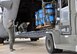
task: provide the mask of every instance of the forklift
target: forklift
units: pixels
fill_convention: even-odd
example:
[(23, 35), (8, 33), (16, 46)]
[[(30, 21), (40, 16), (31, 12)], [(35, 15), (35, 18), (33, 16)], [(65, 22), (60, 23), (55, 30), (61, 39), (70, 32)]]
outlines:
[[(77, 21), (77, 12), (76, 14), (77, 10), (77, 5), (76, 7), (77, 0), (66, 0), (68, 1), (64, 0), (66, 1), (66, 5), (64, 6), (65, 3), (61, 3), (63, 2), (63, 0), (59, 0), (55, 3), (58, 4), (54, 6), (58, 6), (57, 5), (59, 6), (54, 9), (56, 9), (55, 12), (55, 20), (56, 18), (55, 23), (56, 21), (55, 26), (51, 31), (47, 31), (45, 32), (51, 35), (47, 36), (46, 37), (46, 41), (45, 45), (46, 43), (46, 48), (49, 54), (50, 53), (51, 54), (55, 52), (56, 50), (54, 49), (61, 49), (58, 51), (64, 51), (62, 50), (67, 51), (65, 50), (69, 51), (73, 51), (77, 52), (77, 23), (76, 25)], [(43, 4), (49, 3), (51, 1), (47, 2), (44, 2), (43, 0)], [(43, 7), (44, 9), (46, 8), (44, 7)], [(44, 13), (46, 13), (45, 11)]]

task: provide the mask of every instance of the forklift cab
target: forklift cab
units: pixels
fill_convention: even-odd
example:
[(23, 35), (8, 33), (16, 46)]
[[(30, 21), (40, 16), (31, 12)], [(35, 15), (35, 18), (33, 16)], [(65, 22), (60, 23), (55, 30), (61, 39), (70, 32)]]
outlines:
[(58, 11), (55, 13), (59, 13), (55, 15), (57, 15), (56, 19), (60, 19), (55, 21), (58, 22), (56, 21), (60, 21), (55, 25), (55, 29), (52, 29), (52, 31), (48, 31), (45, 33), (51, 34), (48, 36), (46, 36), (46, 47), (48, 52), (52, 54), (53, 53), (55, 52), (55, 49), (61, 49), (65, 51), (67, 50), (72, 51), (73, 51), (77, 52), (77, 12), (76, 14), (77, 10), (77, 6), (76, 8), (77, 0), (58, 0), (57, 4), (58, 6), (56, 10)]

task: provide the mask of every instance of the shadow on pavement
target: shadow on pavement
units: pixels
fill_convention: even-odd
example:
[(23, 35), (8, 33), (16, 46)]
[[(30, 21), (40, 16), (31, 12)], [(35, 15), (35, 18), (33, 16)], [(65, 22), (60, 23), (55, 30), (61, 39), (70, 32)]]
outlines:
[(55, 54), (77, 54), (77, 52), (69, 51), (64, 51), (60, 53), (52, 53)]

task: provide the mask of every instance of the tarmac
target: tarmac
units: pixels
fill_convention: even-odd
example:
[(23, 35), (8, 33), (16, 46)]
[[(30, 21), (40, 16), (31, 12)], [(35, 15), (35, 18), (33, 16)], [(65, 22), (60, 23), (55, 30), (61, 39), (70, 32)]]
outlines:
[[(45, 44), (45, 38), (41, 38), (41, 39), (35, 42), (31, 42), (30, 39), (26, 39), (22, 38), (24, 39), (16, 39), (14, 46), (15, 51), (11, 52), (10, 53), (8, 41), (7, 42), (6, 40), (4, 45), (2, 44), (0, 44), (0, 54), (49, 54), (46, 49)], [(52, 53), (55, 54), (77, 54), (76, 52), (66, 51), (67, 52), (57, 53)]]

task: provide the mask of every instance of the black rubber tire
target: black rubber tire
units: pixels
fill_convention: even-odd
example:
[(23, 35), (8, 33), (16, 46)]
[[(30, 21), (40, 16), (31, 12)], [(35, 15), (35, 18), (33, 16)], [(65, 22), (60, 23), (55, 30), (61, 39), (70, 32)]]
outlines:
[(0, 44), (4, 43), (4, 39), (2, 38), (0, 38)]
[(46, 48), (49, 54), (53, 54), (54, 50), (54, 43), (52, 35), (48, 35), (50, 36), (46, 36), (46, 41), (45, 42)]
[(35, 41), (39, 40), (39, 38), (30, 38), (31, 41)]

